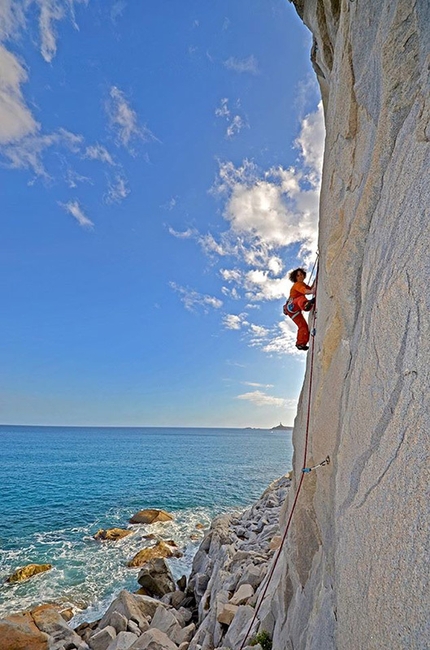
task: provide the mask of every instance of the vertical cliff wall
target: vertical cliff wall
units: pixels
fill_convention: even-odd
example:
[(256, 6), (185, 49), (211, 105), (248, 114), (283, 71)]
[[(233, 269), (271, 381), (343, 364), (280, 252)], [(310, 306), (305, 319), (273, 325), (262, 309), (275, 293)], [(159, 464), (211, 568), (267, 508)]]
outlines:
[[(326, 650), (419, 649), (430, 648), (429, 543), (429, 494), (430, 242), (430, 109), (429, 86), (430, 3), (426, 0), (294, 0), (298, 12), (315, 37), (311, 55), (323, 97), (327, 132), (320, 213), (320, 263), (308, 465), (330, 455), (332, 464), (306, 475), (291, 530), (263, 610), (267, 626), (273, 626), (274, 648)], [(296, 488), (302, 467), (311, 353), (294, 430)], [(293, 494), (283, 516), (292, 504)]]

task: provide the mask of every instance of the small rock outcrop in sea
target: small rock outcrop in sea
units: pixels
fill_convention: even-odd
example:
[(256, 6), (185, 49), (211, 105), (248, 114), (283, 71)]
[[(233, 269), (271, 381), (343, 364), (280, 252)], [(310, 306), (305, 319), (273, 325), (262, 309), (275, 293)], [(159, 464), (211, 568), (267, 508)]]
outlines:
[(160, 540), (154, 546), (145, 548), (138, 552), (126, 565), (130, 567), (138, 567), (142, 566), (150, 560), (158, 558), (173, 557), (180, 557), (182, 554), (175, 543), (171, 539), (167, 542)]
[(125, 537), (133, 533), (133, 531), (128, 529), (113, 528), (109, 529), (101, 529), (94, 535), (94, 539), (102, 541), (116, 541)]
[(131, 524), (151, 524), (159, 522), (164, 522), (171, 521), (175, 518), (165, 511), (156, 509), (144, 509), (134, 514), (129, 520)]
[(28, 579), (40, 573), (48, 571), (52, 568), (52, 564), (30, 564), (18, 569), (11, 575), (7, 578), (6, 582), (10, 583), (23, 581)]

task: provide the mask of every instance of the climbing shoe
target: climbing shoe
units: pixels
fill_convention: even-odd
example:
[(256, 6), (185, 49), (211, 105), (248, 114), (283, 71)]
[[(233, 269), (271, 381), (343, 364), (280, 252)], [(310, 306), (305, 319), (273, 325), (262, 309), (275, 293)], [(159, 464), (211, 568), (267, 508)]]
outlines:
[(315, 303), (315, 298), (311, 298), (313, 299), (307, 301), (304, 305), (303, 309), (305, 310), (303, 311), (310, 311), (314, 305)]
[(298, 344), (297, 343), (296, 348), (300, 350), (307, 351), (309, 348), (309, 346), (304, 344)]

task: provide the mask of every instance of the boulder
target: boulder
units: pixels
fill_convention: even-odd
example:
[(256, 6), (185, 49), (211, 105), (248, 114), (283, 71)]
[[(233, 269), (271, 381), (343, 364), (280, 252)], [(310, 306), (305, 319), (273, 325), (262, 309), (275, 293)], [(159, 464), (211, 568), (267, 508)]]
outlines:
[(109, 529), (101, 529), (94, 535), (94, 539), (101, 541), (116, 541), (125, 537), (133, 533), (133, 531), (128, 529), (114, 528)]
[(11, 615), (6, 618), (0, 620), (0, 650), (48, 650), (48, 635), (40, 631), (36, 626), (31, 616), (30, 612)]
[(159, 541), (155, 546), (145, 548), (138, 552), (126, 565), (130, 567), (137, 567), (142, 566), (151, 559), (169, 557), (181, 557), (182, 553), (178, 551), (176, 545), (174, 546), (163, 541)]
[(178, 644), (185, 640), (182, 637), (182, 629), (172, 612), (163, 607), (159, 607), (156, 611), (150, 625), (150, 630), (155, 628), (163, 632), (174, 642)]
[(34, 622), (40, 631), (50, 636), (49, 645), (50, 650), (62, 650), (63, 646), (75, 644), (77, 647), (82, 641), (81, 637), (76, 634), (67, 624), (63, 617), (55, 606), (51, 605), (42, 605), (30, 611)]
[(224, 642), (225, 645), (233, 650), (237, 650), (243, 642), (249, 626), (254, 614), (254, 609), (248, 605), (241, 605), (238, 609), (225, 637)]
[(148, 596), (154, 596), (160, 598), (166, 594), (175, 591), (175, 584), (173, 576), (166, 562), (163, 558), (158, 558), (147, 561), (139, 573), (138, 582), (145, 591)]
[(7, 578), (6, 582), (11, 583), (26, 580), (42, 572), (46, 572), (52, 568), (52, 564), (29, 564), (24, 567), (17, 569), (12, 575)]
[(124, 615), (117, 611), (114, 611), (110, 619), (110, 625), (115, 629), (117, 634), (118, 634), (127, 630), (128, 620)]
[(165, 522), (170, 521), (174, 519), (174, 517), (168, 513), (162, 510), (154, 509), (144, 509), (134, 514), (130, 519), (130, 523), (135, 524), (150, 524), (158, 522)]
[(238, 609), (238, 605), (228, 604), (224, 604), (221, 610), (217, 616), (217, 621), (228, 626), (230, 625)]
[(184, 592), (179, 590), (177, 590), (171, 594), (170, 601), (171, 605), (176, 609), (179, 609), (186, 597)]
[[(124, 590), (119, 593), (117, 598), (113, 601), (99, 623), (100, 629), (110, 626), (118, 620), (115, 614), (119, 613), (128, 620), (133, 620), (139, 626), (140, 630), (144, 631), (149, 628), (148, 616), (152, 616), (156, 608), (159, 604), (158, 601), (153, 601), (154, 605), (142, 601), (143, 597), (135, 596)], [(152, 601), (152, 599), (147, 600)]]
[(265, 568), (261, 566), (256, 566), (253, 564), (249, 564), (245, 569), (242, 575), (238, 582), (239, 587), (243, 584), (250, 584), (255, 590), (260, 584), (265, 574)]
[(89, 645), (92, 650), (107, 650), (108, 647), (115, 638), (116, 634), (114, 627), (108, 626), (103, 629), (97, 631), (89, 640)]
[(230, 604), (235, 605), (240, 605), (244, 604), (254, 595), (254, 591), (253, 587), (249, 584), (242, 584), (238, 589), (230, 600)]
[(133, 646), (133, 650), (177, 650), (178, 646), (170, 640), (168, 636), (163, 632), (155, 628), (147, 631), (137, 640)]
[(128, 650), (138, 638), (140, 636), (130, 632), (122, 631), (117, 636), (109, 645), (107, 650)]

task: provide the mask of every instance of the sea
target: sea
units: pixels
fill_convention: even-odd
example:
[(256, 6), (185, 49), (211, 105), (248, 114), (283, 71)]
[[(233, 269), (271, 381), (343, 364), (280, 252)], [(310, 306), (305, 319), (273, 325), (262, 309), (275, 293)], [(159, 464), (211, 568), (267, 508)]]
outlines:
[[(271, 482), (291, 469), (292, 463), (291, 431), (275, 431), (259, 429), (195, 428), (42, 427), (1, 425), (0, 433), (0, 616), (26, 609), (41, 603), (52, 602), (74, 607), (75, 615), (72, 624), (95, 620), (102, 614), (121, 589), (136, 590), (138, 569), (127, 568), (126, 563), (139, 550), (155, 542), (146, 535), (175, 540), (184, 556), (168, 560), (175, 579), (190, 573), (193, 557), (203, 536), (200, 523), (207, 529), (212, 519), (219, 514), (243, 510), (257, 499)], [(164, 509), (174, 516), (174, 521), (146, 526), (133, 526), (134, 534), (116, 542), (98, 542), (92, 537), (100, 528), (127, 527), (130, 516), (144, 508)], [(14, 570), (30, 563), (50, 563), (54, 568), (22, 583), (9, 584), (4, 581)]]

